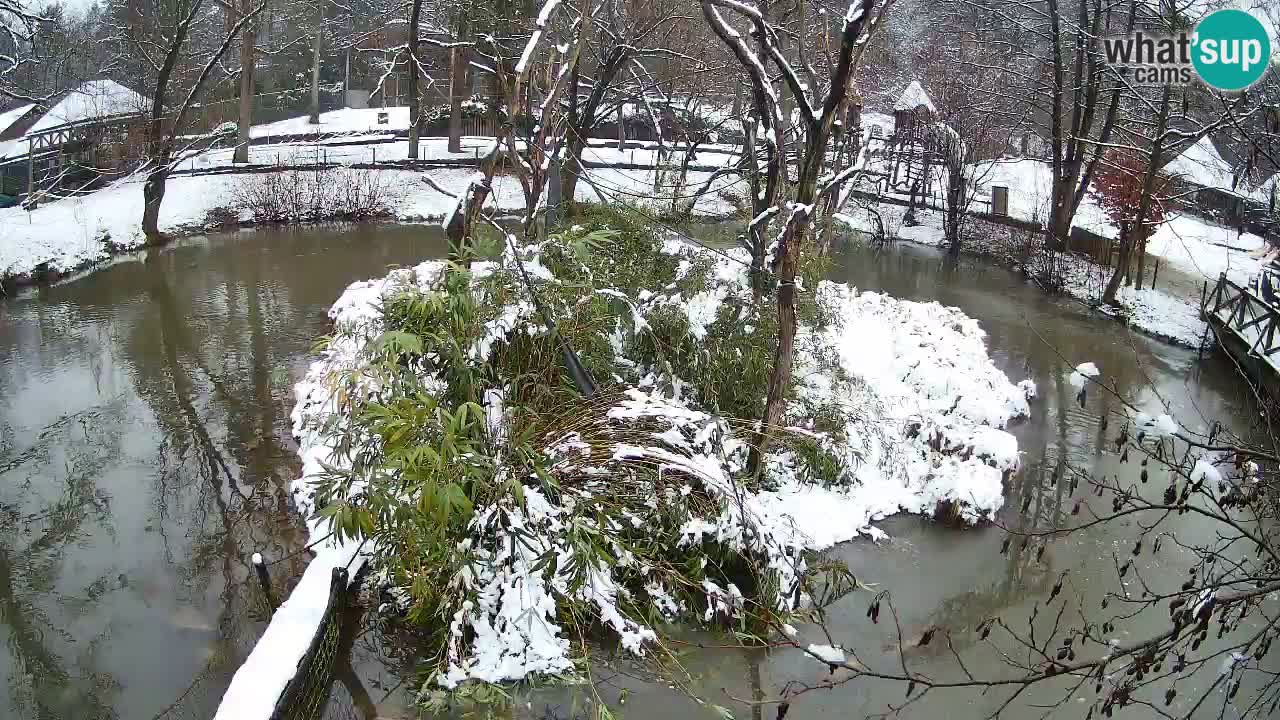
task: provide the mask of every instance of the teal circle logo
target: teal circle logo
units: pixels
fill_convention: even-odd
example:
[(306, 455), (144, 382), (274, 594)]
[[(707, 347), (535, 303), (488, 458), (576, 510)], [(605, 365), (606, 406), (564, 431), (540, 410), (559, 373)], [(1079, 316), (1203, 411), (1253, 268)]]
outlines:
[(1270, 62), (1271, 42), (1265, 29), (1260, 21), (1247, 12), (1235, 8), (1212, 12), (1197, 25), (1193, 43), (1192, 62), (1197, 72), (1204, 82), (1218, 90), (1231, 91), (1246, 89), (1261, 77)]

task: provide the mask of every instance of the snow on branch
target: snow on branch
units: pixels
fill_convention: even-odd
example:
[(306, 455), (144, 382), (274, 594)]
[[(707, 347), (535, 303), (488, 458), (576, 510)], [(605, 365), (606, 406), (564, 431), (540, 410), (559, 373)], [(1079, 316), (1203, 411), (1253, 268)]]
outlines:
[(783, 78), (795, 99), (808, 128), (815, 129), (818, 121), (809, 97), (806, 85), (781, 49), (776, 30), (766, 20), (763, 14), (758, 8), (736, 0), (707, 0), (712, 3), (739, 13), (750, 19), (755, 26), (758, 34), (758, 38), (768, 52), (770, 57), (780, 70)]
[(523, 75), (541, 38), (561, 0), (546, 0), (537, 17), (535, 30), (530, 37), (515, 68), (516, 75)]
[(743, 39), (741, 34), (728, 23), (715, 6), (718, 0), (703, 0), (704, 15), (712, 29), (731, 50), (749, 74), (757, 106), (764, 111), (764, 116), (758, 119), (766, 124), (766, 128), (781, 128), (783, 124), (778, 98), (774, 90), (762, 58), (751, 49)]

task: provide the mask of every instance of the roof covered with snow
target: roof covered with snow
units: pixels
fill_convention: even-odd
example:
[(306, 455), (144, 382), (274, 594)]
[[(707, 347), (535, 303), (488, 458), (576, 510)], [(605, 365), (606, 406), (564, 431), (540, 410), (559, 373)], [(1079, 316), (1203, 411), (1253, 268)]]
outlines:
[(1232, 193), (1245, 192), (1244, 182), (1237, 182), (1236, 176), (1230, 164), (1224, 160), (1207, 135), (1185, 150), (1164, 168), (1165, 173), (1189, 183), (1203, 187), (1217, 189)]
[(30, 134), (73, 123), (137, 114), (145, 111), (149, 103), (144, 96), (114, 81), (105, 79), (86, 82), (67, 92), (26, 132)]
[(34, 104), (25, 104), (8, 110), (0, 111), (0, 133), (2, 133), (11, 125), (33, 108)]
[(912, 81), (899, 97), (894, 106), (894, 111), (914, 111), (922, 106), (930, 112), (937, 112), (935, 107), (921, 85), (918, 81)]

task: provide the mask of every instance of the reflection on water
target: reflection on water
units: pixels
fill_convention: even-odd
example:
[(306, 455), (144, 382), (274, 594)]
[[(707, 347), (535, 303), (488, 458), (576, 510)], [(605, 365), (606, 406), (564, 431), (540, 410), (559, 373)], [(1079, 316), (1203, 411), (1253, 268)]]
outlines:
[(208, 718), (239, 663), (262, 630), (266, 609), (250, 577), (248, 557), (255, 551), (277, 561), (271, 575), (283, 586), (306, 566), (305, 537), (288, 511), (287, 483), (297, 473), (288, 424), (292, 379), (304, 369), (316, 339), (329, 331), (325, 311), (346, 284), (439, 254), (444, 246), (433, 228), (346, 227), (316, 230), (265, 230), (193, 240), (133, 258), (72, 282), (28, 293), (0, 305), (0, 635), (0, 675), (5, 678), (0, 716), (19, 718)]

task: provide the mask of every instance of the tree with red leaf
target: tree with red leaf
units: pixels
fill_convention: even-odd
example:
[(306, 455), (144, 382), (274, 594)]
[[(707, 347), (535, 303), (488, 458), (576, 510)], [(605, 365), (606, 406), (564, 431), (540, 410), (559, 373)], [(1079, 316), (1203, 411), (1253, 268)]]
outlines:
[(1103, 302), (1113, 304), (1121, 281), (1128, 273), (1135, 249), (1144, 253), (1146, 240), (1154, 230), (1166, 220), (1167, 209), (1162, 199), (1168, 196), (1172, 178), (1158, 170), (1152, 172), (1146, 156), (1131, 149), (1114, 149), (1107, 152), (1094, 178), (1091, 193), (1111, 221), (1120, 228), (1120, 256), (1103, 296)]

